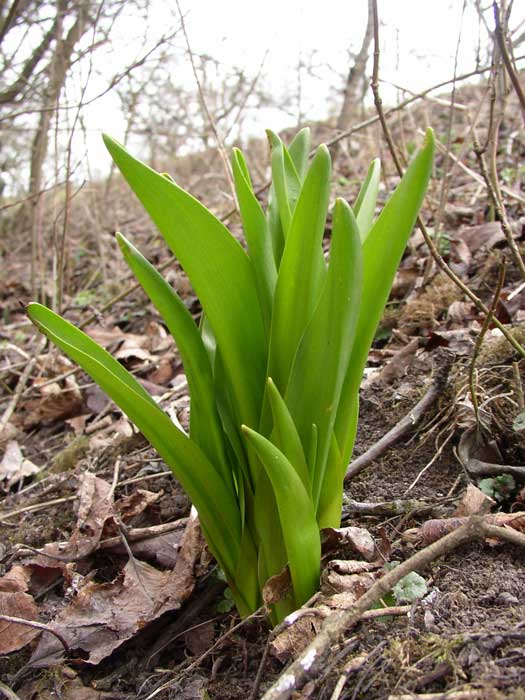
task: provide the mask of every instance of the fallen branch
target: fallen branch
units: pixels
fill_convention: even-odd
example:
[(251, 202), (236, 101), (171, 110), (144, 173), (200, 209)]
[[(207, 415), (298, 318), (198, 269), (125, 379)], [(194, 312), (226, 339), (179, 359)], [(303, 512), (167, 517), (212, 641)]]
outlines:
[(415, 426), (421, 419), (428, 409), (443, 392), (446, 386), (451, 365), (447, 363), (437, 371), (429, 388), (425, 394), (412, 410), (387, 433), (368, 450), (353, 461), (348, 468), (344, 478), (345, 482), (349, 481), (381, 456)]
[(451, 552), (458, 547), (468, 542), (483, 540), (488, 536), (495, 537), (517, 544), (525, 545), (525, 537), (516, 531), (487, 524), (481, 516), (472, 516), (465, 524), (444, 537), (421, 550), (382, 577), (359, 599), (355, 605), (347, 610), (335, 613), (326, 620), (317, 636), (288, 668), (282, 674), (264, 695), (262, 700), (286, 700), (302, 688), (307, 681), (316, 677), (326, 666), (326, 661), (333, 645), (337, 643), (344, 634), (362, 619), (364, 613), (388, 593), (402, 578), (414, 571), (423, 569), (433, 561)]

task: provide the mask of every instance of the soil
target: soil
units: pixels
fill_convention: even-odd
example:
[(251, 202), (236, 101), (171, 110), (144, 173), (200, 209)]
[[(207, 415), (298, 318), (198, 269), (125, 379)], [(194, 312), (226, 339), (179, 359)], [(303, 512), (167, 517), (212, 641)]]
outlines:
[[(323, 675), (305, 687), (300, 698), (366, 700), (409, 697), (471, 699), (525, 698), (525, 549), (515, 545), (491, 542), (466, 545), (421, 571), (428, 590), (422, 600), (412, 601), (409, 614), (360, 622), (332, 651)], [(388, 543), (390, 561), (405, 561), (420, 545), (403, 536), (430, 518), (452, 516), (472, 479), (456, 457), (460, 437), (473, 423), (467, 382), (473, 349), (483, 318), (470, 306), (455, 308), (459, 316), (451, 317), (451, 306), (463, 297), (443, 293), (443, 277), (434, 274), (426, 297), (403, 278), (412, 269), (419, 278), (426, 258), (414, 249), (406, 256), (397, 281), (402, 291), (393, 298), (383, 325), (387, 340), (378, 335), (368, 370), (381, 371), (411, 338), (421, 338), (420, 346), (391, 373), (371, 382), (369, 373), (361, 395), (359, 430), (354, 455), (361, 455), (412, 410), (442, 365), (451, 365), (449, 383), (419, 424), (346, 486), (347, 499), (378, 503), (410, 498), (419, 501), (420, 508), (395, 516), (352, 515), (345, 505), (342, 525), (366, 528), (378, 542)], [(224, 587), (214, 574), (213, 563), (204, 557), (197, 567), (193, 593), (180, 608), (152, 620), (98, 664), (89, 664), (75, 649), (58, 663), (42, 669), (29, 663), (37, 641), (0, 658), (0, 679), (23, 700), (60, 697), (87, 700), (146, 698), (197, 700), (233, 700), (261, 696), (287, 665), (271, 655), (265, 659), (257, 687), (256, 680), (270, 630), (262, 615), (241, 623), (233, 611), (225, 611)], [(111, 484), (116, 477), (115, 502), (144, 489), (160, 496), (126, 522), (127, 530), (171, 523), (189, 515), (190, 502), (148, 444), (125, 426), (83, 443), (74, 435), (83, 431), (73, 420), (83, 411), (51, 405), (39, 419), (28, 418), (36, 407), (23, 398), (17, 407), (23, 417), (16, 436), (26, 457), (43, 470), (3, 491), (0, 515), (0, 577), (48, 543), (69, 540), (77, 525), (78, 489), (86, 470)], [(501, 464), (525, 465), (524, 433), (511, 428), (517, 405), (506, 399), (525, 381), (525, 363), (490, 329), (477, 362), (479, 399), (490, 416), (490, 433), (501, 453)], [(112, 306), (103, 327), (142, 337), (153, 337), (152, 324), (159, 320), (150, 307), (131, 297)], [(503, 246), (502, 242), (475, 251), (463, 276), (489, 304)], [(16, 288), (12, 278), (5, 278), (0, 293), (9, 312), (2, 336), (11, 344), (29, 350), (36, 340), (23, 325), (13, 298), (27, 299), (27, 287)], [(98, 584), (110, 584), (120, 576), (129, 554), (99, 549), (79, 563), (77, 572)], [(53, 619), (68, 597), (74, 596), (72, 570), (43, 586), (36, 596), (41, 623)], [(108, 416), (113, 427), (121, 417), (113, 406), (88, 407), (88, 393), (93, 390), (85, 376), (77, 374), (87, 426)], [(181, 375), (180, 361), (172, 347), (158, 350), (149, 345), (156, 362), (154, 371), (167, 366), (171, 387)], [(517, 483), (492, 507), (497, 512), (523, 511), (524, 485)], [(478, 205), (447, 226), (448, 237), (485, 221), (483, 206)], [(7, 356), (2, 375), (3, 410), (21, 375), (4, 369), (16, 363), (16, 354)], [(131, 362), (153, 386), (162, 386), (164, 380), (136, 357)], [(177, 400), (177, 417), (187, 423), (187, 398), (182, 387)], [(40, 368), (39, 381), (55, 377), (52, 358)], [(514, 307), (508, 320), (519, 330), (522, 317)], [(512, 290), (519, 280), (510, 267), (505, 285)], [(190, 307), (193, 297), (177, 271), (175, 285), (186, 290)], [(70, 316), (79, 319), (90, 310), (71, 307)], [(511, 210), (514, 222), (520, 222), (521, 204)], [(85, 276), (77, 270), (71, 277), (81, 286)], [(333, 691), (343, 674), (347, 678), (336, 696)], [(43, 401), (35, 382), (31, 398)], [(463, 179), (450, 187), (463, 191)], [(8, 269), (21, 269), (19, 258)], [(145, 240), (151, 242), (151, 232), (144, 231)]]

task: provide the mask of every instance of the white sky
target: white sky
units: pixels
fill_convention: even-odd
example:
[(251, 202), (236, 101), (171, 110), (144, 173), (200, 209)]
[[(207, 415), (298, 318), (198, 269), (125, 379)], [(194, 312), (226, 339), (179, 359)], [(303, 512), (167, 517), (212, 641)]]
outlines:
[[(243, 67), (250, 75), (256, 73), (267, 51), (264, 67), (265, 83), (276, 97), (297, 90), (297, 66), (300, 59), (307, 60), (313, 49), (318, 51), (317, 59), (328, 67), (319, 70), (323, 79), (302, 80), (302, 107), (307, 119), (322, 119), (327, 113), (327, 96), (334, 88), (341, 87), (338, 77), (348, 70), (348, 49), (358, 50), (366, 24), (367, 0), (325, 0), (321, 3), (310, 0), (267, 0), (258, 3), (235, 0), (180, 0), (192, 48), (195, 53), (206, 53), (224, 63)], [(468, 9), (461, 24), (463, 0), (379, 0), (381, 51), (380, 76), (415, 92), (452, 77), (457, 42), (461, 27), (458, 74), (474, 69), (478, 37), (478, 22), (473, 11)], [(97, 131), (108, 131), (118, 139), (122, 137), (124, 125), (118, 111), (118, 100), (110, 95), (87, 111), (86, 117), (89, 133), (88, 153), (95, 153), (97, 165), (104, 168), (106, 164)], [(176, 4), (161, 2), (151, 17), (152, 33), (164, 31), (169, 26), (177, 27)], [(293, 119), (275, 110), (260, 115), (263, 123), (251, 125), (250, 130), (263, 132), (266, 127), (278, 130), (293, 123)], [(121, 60), (137, 52), (134, 40), (114, 38), (113, 47)], [(184, 84), (190, 85), (193, 79), (188, 61), (176, 77)], [(514, 0), (514, 19), (525, 16), (525, 0)], [(384, 101), (395, 102), (396, 91), (383, 85), (382, 92)], [(182, 46), (184, 41), (180, 35), (175, 41)]]

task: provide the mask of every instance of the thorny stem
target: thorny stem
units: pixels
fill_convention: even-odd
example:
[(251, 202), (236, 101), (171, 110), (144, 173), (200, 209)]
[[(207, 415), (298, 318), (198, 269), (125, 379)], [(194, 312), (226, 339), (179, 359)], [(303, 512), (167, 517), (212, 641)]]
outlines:
[[(374, 51), (373, 55), (374, 61), (371, 86), (374, 96), (374, 102), (385, 137), (393, 160), (399, 175), (403, 176), (403, 172), (384, 113), (378, 85), (379, 59), (379, 27), (377, 5), (377, 0), (373, 0), (374, 6)], [(417, 222), (430, 252), (438, 266), (475, 305), (479, 311), (486, 315), (489, 313), (489, 309), (470, 288), (466, 286), (447, 264), (439, 252), (429, 234), (427, 229), (420, 216), (418, 216)], [(497, 318), (493, 318), (493, 322), (512, 346), (521, 356), (525, 357), (525, 350), (512, 334)]]

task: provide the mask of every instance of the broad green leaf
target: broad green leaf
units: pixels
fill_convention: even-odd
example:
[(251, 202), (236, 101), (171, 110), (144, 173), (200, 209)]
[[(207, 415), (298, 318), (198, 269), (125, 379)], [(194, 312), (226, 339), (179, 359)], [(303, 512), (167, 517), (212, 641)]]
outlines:
[(167, 415), (158, 407), (132, 375), (125, 370), (120, 363), (84, 333), (45, 307), (34, 303), (28, 306), (28, 314), (37, 327), (43, 332), (75, 362), (80, 365), (137, 426), (172, 470), (197, 509), (203, 525), (210, 536), (209, 543), (214, 555), (230, 577), (235, 573), (238, 560), (241, 535), (241, 526), (238, 506), (232, 488), (226, 485), (220, 473), (196, 444), (175, 427)]
[(121, 234), (117, 232), (116, 237), (125, 259), (138, 280), (164, 320), (178, 347), (188, 382), (191, 400), (190, 423), (190, 436), (221, 469), (222, 475), (226, 482), (231, 481), (231, 471), (226, 463), (223, 432), (216, 406), (212, 370), (200, 333), (190, 313), (178, 295), (156, 270), (132, 244)]
[(243, 430), (246, 437), (253, 445), (271, 482), (276, 499), (296, 602), (300, 606), (309, 599), (317, 589), (319, 584), (320, 560), (321, 549), (320, 544), (320, 535), (311, 499), (295, 469), (279, 449), (263, 436), (244, 425)]
[(396, 189), (376, 221), (363, 244), (363, 289), (356, 335), (336, 422), (336, 438), (341, 450), (342, 457), (345, 462), (349, 459), (353, 440), (353, 435), (350, 427), (364, 367), (374, 335), (389, 296), (394, 277), (409, 237), (412, 231), (427, 188), (432, 166), (434, 147), (434, 134), (429, 128), (423, 147), (410, 164)]
[(269, 191), (267, 213), (266, 217), (268, 229), (272, 245), (275, 263), (278, 270), (284, 249), (285, 240), (280, 218), (276, 192), (273, 181)]
[(269, 357), (268, 376), (271, 376), (281, 394), (285, 392), (293, 360), (300, 340), (318, 302), (320, 292), (326, 276), (326, 267), (322, 251), (322, 244), (329, 199), (330, 171), (330, 156), (326, 147), (320, 145), (307, 174), (294, 213), (279, 270), (274, 299)]
[(308, 493), (311, 494), (311, 489), (310, 478), (302, 444), (294, 422), (285, 402), (271, 378), (268, 378), (267, 383), (269, 401), (271, 406), (273, 421), (273, 428), (271, 440), (276, 447), (282, 452), (292, 465), (296, 471)]
[(273, 297), (277, 274), (271, 239), (268, 232), (268, 227), (265, 215), (255, 195), (243, 155), (238, 149), (234, 149), (232, 157), (232, 166), (236, 190), (244, 232), (254, 270), (260, 303), (266, 330), (269, 334)]
[(330, 442), (343, 383), (346, 373), (358, 317), (362, 285), (362, 264), (360, 233), (351, 209), (344, 200), (338, 198), (334, 207), (332, 240), (327, 278), (320, 300), (299, 344), (285, 396), (286, 401), (304, 446), (309, 444), (312, 421), (318, 428), (318, 438), (316, 465), (312, 481), (312, 491), (315, 507), (318, 503), (323, 483)]
[(303, 181), (307, 171), (309, 154), (311, 146), (311, 135), (309, 127), (305, 127), (298, 132), (293, 139), (288, 148), (289, 154), (294, 164), (300, 180)]
[(361, 187), (356, 201), (354, 207), (354, 213), (356, 217), (362, 241), (364, 241), (371, 228), (374, 216), (380, 180), (380, 159), (374, 159), (370, 165), (364, 182)]
[(341, 454), (333, 431), (332, 431), (328, 455), (317, 511), (317, 518), (319, 529), (330, 527), (336, 528), (340, 527), (342, 509), (343, 491), (343, 480), (341, 460)]
[(266, 360), (265, 332), (258, 298), (254, 272), (250, 261), (242, 247), (231, 235), (224, 225), (194, 198), (172, 182), (131, 156), (122, 146), (106, 135), (105, 143), (114, 161), (148, 212), (188, 275), (208, 318), (221, 351), (225, 367), (238, 407), (238, 422), (256, 423), (262, 400)]
[(296, 204), (301, 188), (301, 182), (293, 161), (288, 151), (279, 137), (271, 131), (267, 130), (267, 134), (271, 148), (272, 182), (274, 188), (275, 196), (280, 217), (284, 239), (287, 238)]

